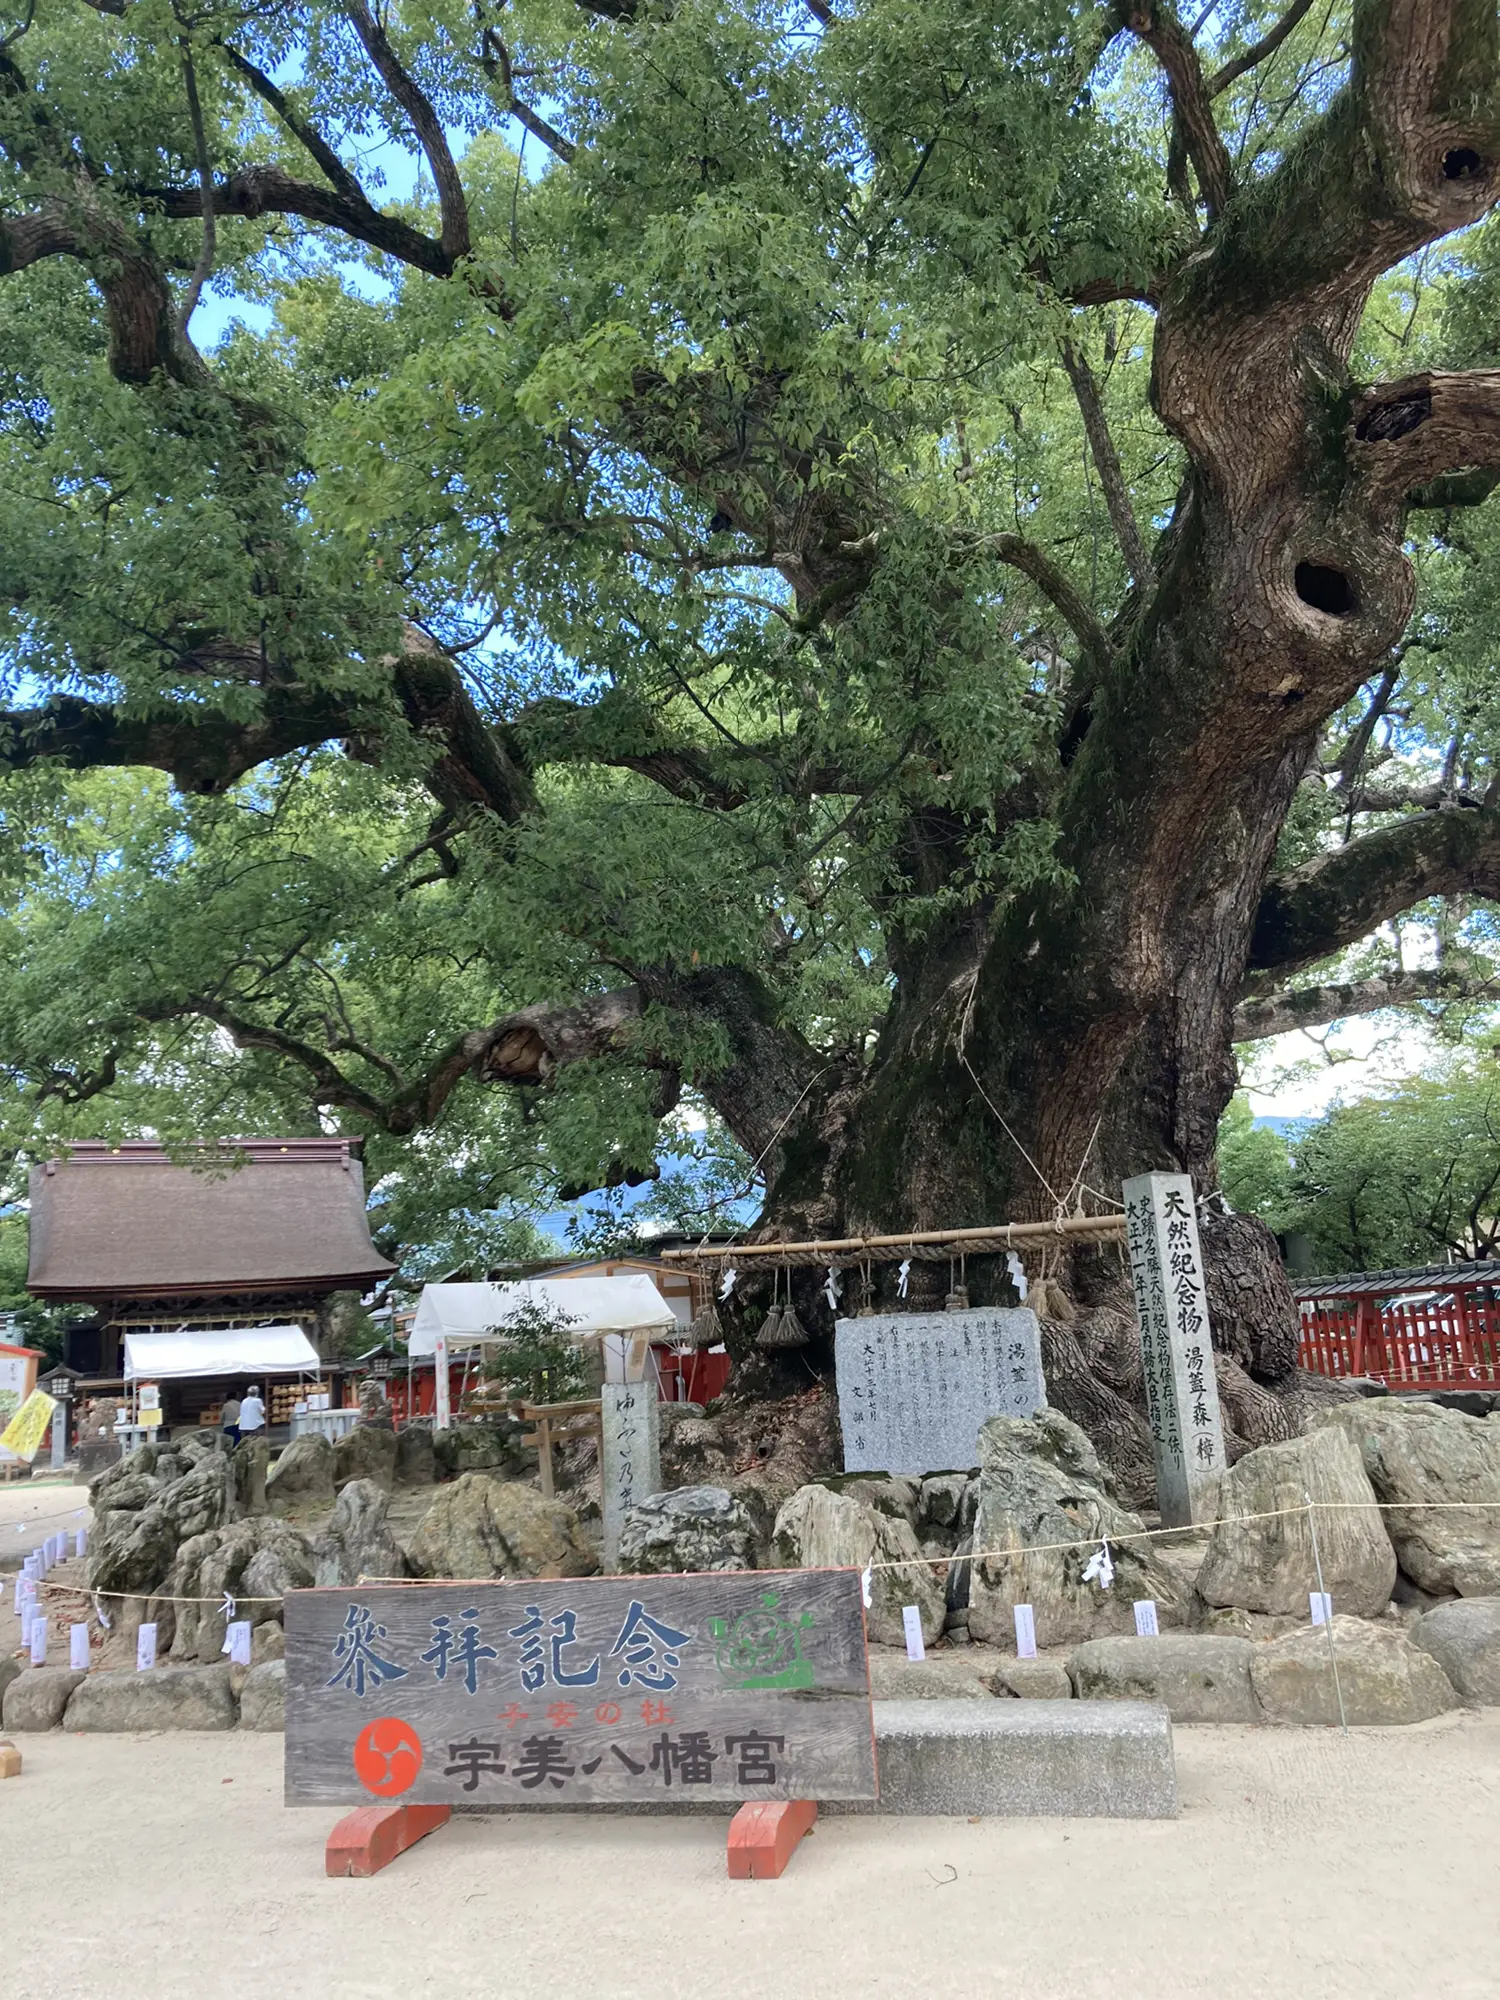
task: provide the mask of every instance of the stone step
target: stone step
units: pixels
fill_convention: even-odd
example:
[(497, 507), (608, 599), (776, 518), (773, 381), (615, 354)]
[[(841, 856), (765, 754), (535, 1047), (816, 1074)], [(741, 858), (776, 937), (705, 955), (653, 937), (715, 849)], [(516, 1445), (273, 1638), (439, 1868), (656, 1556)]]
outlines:
[(1141, 1701), (880, 1701), (873, 1704), (881, 1797), (878, 1802), (828, 1802), (827, 1813), (1146, 1818), (1175, 1818), (1179, 1810), (1171, 1724), (1166, 1707)]
[[(1165, 1707), (1140, 1701), (954, 1700), (874, 1701), (873, 1709), (881, 1794), (879, 1801), (816, 1801), (821, 1814), (1053, 1817), (1173, 1818), (1179, 1811), (1171, 1722)], [(673, 1799), (590, 1806), (554, 1803), (502, 1805), (454, 1804), (455, 1814), (554, 1812), (618, 1814), (724, 1813), (725, 1802)]]

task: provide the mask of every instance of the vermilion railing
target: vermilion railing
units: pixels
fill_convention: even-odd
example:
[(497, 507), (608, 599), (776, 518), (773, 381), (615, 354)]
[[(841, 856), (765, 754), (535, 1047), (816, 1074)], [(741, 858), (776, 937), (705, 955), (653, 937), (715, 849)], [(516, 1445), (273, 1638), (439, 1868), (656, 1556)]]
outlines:
[(1330, 1377), (1363, 1376), (1396, 1388), (1440, 1385), (1500, 1387), (1500, 1305), (1473, 1290), (1458, 1290), (1434, 1301), (1310, 1300), (1300, 1302), (1302, 1329), (1298, 1358), (1304, 1368)]

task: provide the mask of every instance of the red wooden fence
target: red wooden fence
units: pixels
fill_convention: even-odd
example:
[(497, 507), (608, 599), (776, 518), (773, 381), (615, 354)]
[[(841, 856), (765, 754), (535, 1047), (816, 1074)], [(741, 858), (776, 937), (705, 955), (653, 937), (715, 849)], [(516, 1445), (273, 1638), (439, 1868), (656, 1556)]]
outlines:
[(1302, 1328), (1298, 1360), (1305, 1369), (1331, 1377), (1364, 1376), (1396, 1389), (1446, 1385), (1457, 1387), (1500, 1387), (1500, 1307), (1483, 1288), (1457, 1288), (1447, 1295), (1381, 1301), (1374, 1297), (1300, 1300)]

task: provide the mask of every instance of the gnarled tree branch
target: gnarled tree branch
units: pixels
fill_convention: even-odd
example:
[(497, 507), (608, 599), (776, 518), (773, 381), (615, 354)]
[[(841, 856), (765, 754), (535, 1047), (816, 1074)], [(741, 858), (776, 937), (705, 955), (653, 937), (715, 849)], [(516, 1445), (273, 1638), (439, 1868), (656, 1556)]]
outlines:
[(1241, 1001), (1234, 1014), (1233, 1037), (1236, 1042), (1249, 1042), (1305, 1028), (1312, 1028), (1382, 1010), (1421, 1003), (1476, 999), (1495, 992), (1496, 981), (1471, 979), (1436, 968), (1407, 971), (1356, 981), (1321, 984)]
[(1440, 476), (1466, 470), (1500, 473), (1500, 369), (1457, 372), (1426, 372), (1368, 389), (1356, 400), (1351, 415), (1351, 455), (1358, 472), (1377, 503), (1401, 503)]
[(387, 35), (363, 0), (346, 0), (346, 12), (384, 82), (409, 118), (433, 174), (439, 202), (442, 249), (453, 265), (468, 254), (471, 246), (467, 202), (460, 177), (436, 109), (400, 61)]
[(1231, 157), (1214, 120), (1211, 92), (1190, 34), (1167, 0), (1119, 0), (1119, 21), (1152, 49), (1166, 76), (1178, 127), (1198, 177), (1199, 186), (1210, 217), (1219, 214), (1229, 197), (1232, 181)]
[(1252, 937), (1248, 972), (1285, 977), (1361, 940), (1380, 924), (1430, 896), (1466, 893), (1500, 899), (1500, 810), (1448, 808), (1412, 816), (1362, 836), (1270, 882), (1263, 892)]

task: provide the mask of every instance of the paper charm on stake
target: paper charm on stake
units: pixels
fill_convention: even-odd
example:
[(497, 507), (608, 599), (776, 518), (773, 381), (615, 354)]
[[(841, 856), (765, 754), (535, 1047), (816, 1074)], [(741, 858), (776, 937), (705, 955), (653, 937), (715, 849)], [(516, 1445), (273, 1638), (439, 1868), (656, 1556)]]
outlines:
[(842, 1277), (835, 1267), (829, 1264), (823, 1289), (830, 1312), (836, 1312), (842, 1290)]
[(730, 1266), (724, 1272), (720, 1281), (719, 1292), (720, 1301), (727, 1301), (734, 1289), (738, 1275), (736, 1267)]
[(1102, 1590), (1109, 1590), (1114, 1578), (1114, 1566), (1108, 1545), (1107, 1537), (1103, 1537), (1099, 1548), (1090, 1558), (1082, 1573), (1082, 1581), (1096, 1581)]
[(911, 1267), (911, 1258), (903, 1259), (898, 1268), (898, 1296), (904, 1299), (908, 1293), (909, 1276)]

